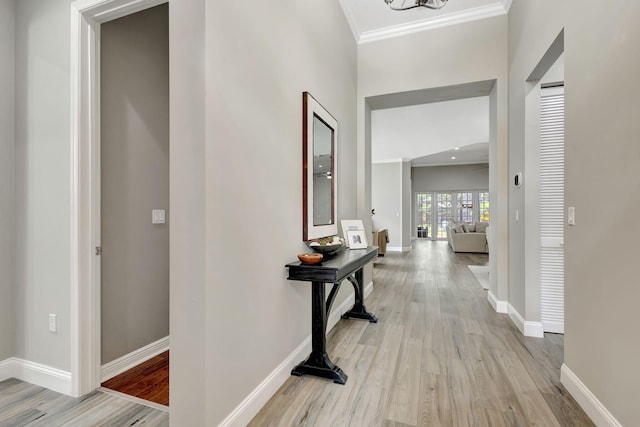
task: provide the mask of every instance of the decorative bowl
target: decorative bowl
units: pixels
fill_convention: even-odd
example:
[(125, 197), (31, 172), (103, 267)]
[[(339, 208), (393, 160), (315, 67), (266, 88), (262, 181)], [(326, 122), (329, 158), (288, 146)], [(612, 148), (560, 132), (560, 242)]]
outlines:
[(344, 242), (336, 243), (331, 244), (321, 245), (320, 244), (316, 245), (309, 244), (309, 247), (313, 250), (327, 256), (337, 254), (340, 250), (344, 248)]
[(310, 265), (317, 264), (321, 262), (324, 256), (320, 253), (305, 253), (303, 254), (299, 254), (298, 257), (301, 263)]

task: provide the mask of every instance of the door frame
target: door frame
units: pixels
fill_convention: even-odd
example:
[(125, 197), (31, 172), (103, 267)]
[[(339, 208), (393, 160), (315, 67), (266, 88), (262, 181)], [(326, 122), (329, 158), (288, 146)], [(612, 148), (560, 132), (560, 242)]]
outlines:
[(100, 246), (100, 32), (101, 24), (119, 18), (165, 3), (170, 0), (77, 0), (71, 3), (71, 151), (71, 172), (70, 176), (71, 196), (70, 210), (71, 214), (71, 264), (70, 268), (71, 308), (70, 312), (71, 364), (71, 395), (77, 397), (91, 392), (100, 386), (101, 350), (100, 260), (96, 254), (96, 247)]

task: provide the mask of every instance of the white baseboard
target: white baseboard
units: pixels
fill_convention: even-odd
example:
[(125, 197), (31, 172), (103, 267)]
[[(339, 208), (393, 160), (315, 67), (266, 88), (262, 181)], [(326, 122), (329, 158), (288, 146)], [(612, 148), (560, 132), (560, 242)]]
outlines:
[(564, 364), (561, 366), (561, 383), (569, 392), (576, 401), (596, 425), (600, 427), (606, 426), (617, 427), (622, 427), (622, 424), (618, 421), (575, 374)]
[(389, 252), (410, 252), (411, 250), (411, 246), (404, 247), (388, 246), (387, 245), (386, 250)]
[(72, 388), (70, 372), (65, 371), (45, 365), (13, 357), (0, 362), (0, 380), (5, 380), (9, 378), (14, 378), (42, 387), (67, 395), (71, 395)]
[(13, 360), (14, 359), (10, 358), (0, 362), (0, 382), (8, 379), (13, 377)]
[[(220, 423), (218, 427), (242, 427), (246, 426), (267, 402), (277, 391), (291, 375), (291, 370), (299, 363), (307, 357), (311, 350), (311, 334), (303, 340), (303, 342), (277, 366), (256, 388)], [(342, 314), (351, 308), (353, 304), (353, 298), (347, 298), (339, 306), (333, 309), (327, 320), (327, 333), (338, 323)], [(373, 291), (373, 283), (371, 282), (364, 287), (364, 299)]]
[(564, 334), (564, 322), (547, 321), (543, 321), (542, 324), (543, 324), (543, 328), (545, 332), (554, 333)]
[(508, 313), (508, 305), (509, 305), (507, 301), (502, 301), (498, 300), (492, 292), (490, 289), (488, 292), (488, 300), (491, 305), (497, 313), (501, 313), (506, 314)]
[(100, 374), (101, 382), (106, 381), (164, 352), (170, 349), (170, 338), (167, 336), (149, 344), (141, 348), (105, 364), (101, 366)]
[(530, 337), (543, 338), (544, 334), (543, 326), (541, 322), (525, 321), (519, 312), (510, 304), (508, 306), (508, 314), (510, 318), (524, 336)]

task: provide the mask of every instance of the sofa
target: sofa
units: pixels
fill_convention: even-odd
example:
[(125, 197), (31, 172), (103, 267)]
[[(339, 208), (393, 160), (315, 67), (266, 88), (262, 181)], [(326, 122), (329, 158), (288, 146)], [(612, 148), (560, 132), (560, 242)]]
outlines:
[(480, 222), (476, 223), (452, 223), (447, 226), (447, 233), (448, 243), (454, 252), (489, 253), (486, 230), (489, 225), (489, 222)]

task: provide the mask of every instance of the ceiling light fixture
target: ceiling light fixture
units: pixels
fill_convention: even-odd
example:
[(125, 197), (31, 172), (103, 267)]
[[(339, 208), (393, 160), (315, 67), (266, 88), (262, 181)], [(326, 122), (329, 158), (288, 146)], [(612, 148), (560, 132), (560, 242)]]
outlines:
[[(384, 0), (387, 5), (393, 10), (399, 11), (403, 10), (407, 10), (420, 7), (423, 7), (431, 9), (440, 9), (445, 6), (448, 0)], [(394, 1), (398, 3), (395, 4), (402, 4), (402, 6), (394, 6)], [(405, 2), (410, 4), (405, 6)]]
[(453, 156), (452, 155), (451, 160), (455, 160), (456, 158), (457, 157)]

